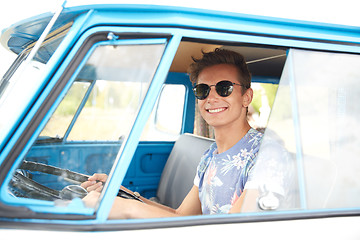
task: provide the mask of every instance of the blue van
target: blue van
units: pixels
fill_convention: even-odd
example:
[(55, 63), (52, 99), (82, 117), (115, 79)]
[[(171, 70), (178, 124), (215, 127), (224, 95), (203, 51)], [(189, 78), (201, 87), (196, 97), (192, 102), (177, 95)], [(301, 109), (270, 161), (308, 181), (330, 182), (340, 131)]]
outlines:
[[(276, 237), (280, 239), (312, 237), (342, 238), (359, 236), (360, 193), (359, 128), (360, 107), (356, 105), (360, 96), (360, 28), (355, 27), (187, 8), (146, 5), (93, 5), (64, 8), (54, 14), (43, 14), (22, 21), (1, 32), (1, 44), (18, 56), (0, 82), (0, 232), (9, 233), (16, 228), (18, 237), (63, 236), (78, 236), (91, 230), (91, 236), (133, 237), (135, 232), (140, 237), (155, 236), (165, 238), (166, 234), (188, 235), (200, 232), (207, 237), (222, 237), (224, 232), (235, 232), (245, 237)], [(239, 213), (165, 218), (128, 219), (108, 220), (108, 214), (116, 196), (138, 199), (139, 195), (173, 208), (178, 207), (192, 186), (197, 166), (203, 153), (214, 141), (214, 133), (195, 109), (197, 105), (187, 70), (193, 59), (217, 48), (233, 50), (244, 55), (252, 75), (253, 103), (249, 109), (248, 117), (252, 127), (265, 132), (258, 156), (259, 161), (272, 161), (277, 177), (287, 176), (292, 182), (287, 185), (285, 199), (278, 197), (269, 179), (264, 180), (261, 196), (254, 202), (256, 209)], [(95, 208), (86, 207), (82, 199), (88, 192), (79, 185), (96, 172), (109, 175)], [(286, 152), (286, 158), (271, 158), (272, 153), (280, 150)], [(268, 170), (255, 166), (255, 170), (265, 175)], [(131, 193), (118, 190), (124, 185)], [(277, 144), (268, 144), (275, 139)], [(252, 203), (245, 199), (245, 205)]]

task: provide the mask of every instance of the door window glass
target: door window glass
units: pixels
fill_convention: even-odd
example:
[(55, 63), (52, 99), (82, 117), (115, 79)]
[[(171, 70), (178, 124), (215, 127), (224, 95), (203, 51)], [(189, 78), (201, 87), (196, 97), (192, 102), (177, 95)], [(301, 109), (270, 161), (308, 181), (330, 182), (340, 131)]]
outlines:
[(62, 140), (64, 137), (66, 132), (69, 128), (70, 124), (74, 117), (76, 112), (79, 108), (80, 104), (89, 88), (91, 82), (85, 82), (75, 81), (68, 92), (65, 97), (57, 108), (55, 112), (51, 117), (51, 118), (41, 133), (38, 140), (44, 141), (57, 140), (55, 139)]
[(148, 88), (164, 49), (164, 45), (157, 45), (152, 45), (103, 46), (98, 47), (89, 59), (87, 65), (94, 67), (96, 78), (96, 82), (84, 107), (80, 114), (78, 119), (69, 135), (68, 140), (118, 140), (126, 137), (132, 126), (133, 122)]
[[(100, 43), (90, 52), (88, 57), (80, 68), (72, 85), (41, 133), (36, 142), (29, 150), (20, 166), (16, 171), (9, 185), (9, 194), (16, 198), (29, 198), (45, 200), (57, 200), (73, 198), (79, 195), (67, 195), (67, 191), (70, 185), (70, 192), (78, 192), (80, 183), (87, 180), (88, 176), (96, 172), (108, 174), (116, 157), (123, 139), (127, 138), (134, 122), (143, 100), (152, 80), (165, 48), (165, 40), (161, 39), (147, 43), (135, 44), (143, 41), (137, 40), (126, 40), (126, 44), (121, 41), (105, 43)], [(108, 142), (117, 141), (113, 144), (99, 144), (99, 140)], [(87, 144), (74, 144), (76, 140)], [(40, 141), (45, 139), (49, 141)]]
[[(359, 207), (360, 183), (358, 176), (360, 165), (358, 158), (360, 154), (358, 133), (360, 129), (358, 122), (360, 115), (360, 107), (356, 104), (360, 99), (360, 84), (358, 80), (360, 76), (360, 58), (356, 55), (298, 50), (291, 50), (288, 56), (281, 79), (269, 122), (258, 156), (254, 171), (254, 178), (260, 194), (258, 205), (258, 210), (281, 209), (311, 209), (334, 208), (348, 208)], [(261, 207), (261, 202), (266, 204)]]

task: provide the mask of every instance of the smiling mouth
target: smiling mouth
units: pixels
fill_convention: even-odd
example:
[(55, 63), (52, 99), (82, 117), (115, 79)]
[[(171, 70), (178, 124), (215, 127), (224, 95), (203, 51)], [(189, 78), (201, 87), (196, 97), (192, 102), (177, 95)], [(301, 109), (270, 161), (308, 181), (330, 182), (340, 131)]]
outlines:
[(223, 107), (222, 108), (208, 109), (207, 108), (207, 112), (212, 113), (217, 113), (225, 111), (227, 108)]

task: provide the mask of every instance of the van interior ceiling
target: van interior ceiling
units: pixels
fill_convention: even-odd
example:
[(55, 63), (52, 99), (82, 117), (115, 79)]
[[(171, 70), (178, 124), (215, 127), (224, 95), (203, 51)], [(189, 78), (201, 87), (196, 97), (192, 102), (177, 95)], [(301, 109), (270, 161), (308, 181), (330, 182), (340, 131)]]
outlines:
[(214, 44), (201, 43), (197, 42), (182, 41), (178, 49), (171, 67), (170, 72), (187, 72), (188, 67), (192, 62), (192, 57), (196, 58), (200, 58), (202, 56), (202, 52), (208, 52), (213, 50), (217, 48), (228, 49), (240, 53), (244, 56), (248, 64), (251, 73), (253, 77), (260, 77), (267, 78), (280, 79), (281, 74), (285, 63), (286, 57), (287, 48), (280, 48), (260, 46), (246, 46), (248, 45), (237, 46)]

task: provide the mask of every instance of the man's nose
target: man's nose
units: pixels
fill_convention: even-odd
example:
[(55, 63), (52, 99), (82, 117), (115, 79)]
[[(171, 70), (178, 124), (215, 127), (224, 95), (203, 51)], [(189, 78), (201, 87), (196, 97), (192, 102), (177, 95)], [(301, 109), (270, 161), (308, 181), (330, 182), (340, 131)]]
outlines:
[(209, 101), (215, 100), (219, 98), (220, 97), (216, 91), (215, 86), (210, 86), (210, 91), (208, 96), (207, 99)]

